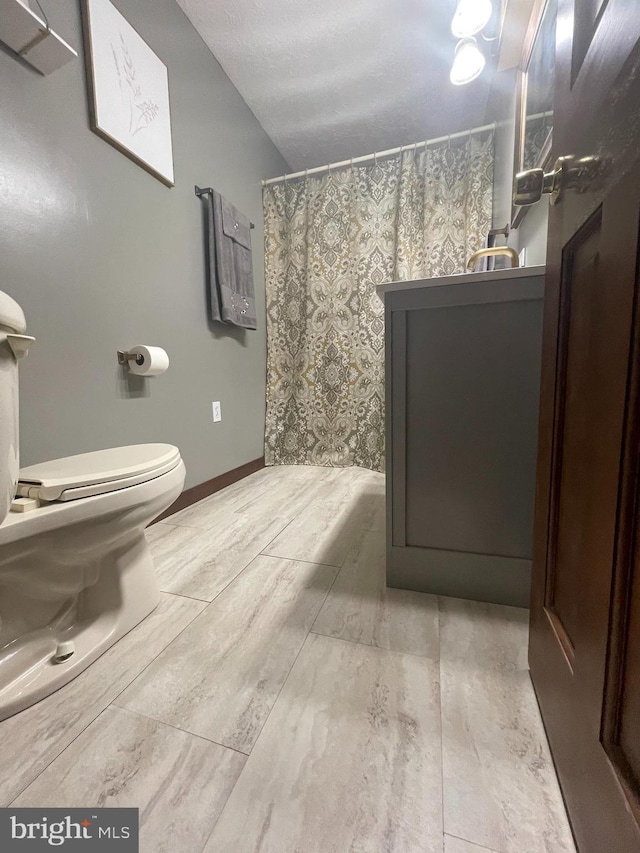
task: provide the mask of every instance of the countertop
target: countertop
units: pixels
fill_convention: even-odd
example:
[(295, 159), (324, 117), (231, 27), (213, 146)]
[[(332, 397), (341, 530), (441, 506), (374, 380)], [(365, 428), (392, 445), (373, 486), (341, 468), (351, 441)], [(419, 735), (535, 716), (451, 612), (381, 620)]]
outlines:
[(542, 265), (537, 266), (523, 267), (510, 269), (467, 273), (416, 280), (385, 283), (377, 286), (376, 291), (382, 299), (386, 293), (449, 285), (503, 281), (503, 280), (527, 278), (544, 276), (546, 267)]

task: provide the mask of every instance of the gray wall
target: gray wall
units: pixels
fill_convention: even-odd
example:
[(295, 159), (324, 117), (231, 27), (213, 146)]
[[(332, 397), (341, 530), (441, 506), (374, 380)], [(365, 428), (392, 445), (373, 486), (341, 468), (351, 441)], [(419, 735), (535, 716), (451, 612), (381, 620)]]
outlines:
[[(21, 464), (107, 447), (140, 442), (171, 442), (180, 447), (188, 472), (187, 486), (196, 484), (262, 455), (265, 399), (265, 331), (261, 179), (285, 172), (285, 162), (174, 0), (115, 0), (115, 4), (169, 68), (176, 187), (169, 189), (89, 130), (78, 3), (73, 0), (46, 0), (51, 25), (81, 54), (79, 59), (43, 78), (0, 51), (0, 286), (24, 307), (30, 332), (38, 339), (21, 368)], [(259, 332), (244, 332), (212, 327), (207, 321), (201, 203), (192, 193), (195, 184), (215, 186), (256, 223), (253, 239)], [(116, 362), (116, 350), (140, 343), (159, 345), (167, 349), (172, 363), (166, 375), (148, 380), (127, 380)], [(212, 424), (211, 401), (221, 400), (223, 422)]]

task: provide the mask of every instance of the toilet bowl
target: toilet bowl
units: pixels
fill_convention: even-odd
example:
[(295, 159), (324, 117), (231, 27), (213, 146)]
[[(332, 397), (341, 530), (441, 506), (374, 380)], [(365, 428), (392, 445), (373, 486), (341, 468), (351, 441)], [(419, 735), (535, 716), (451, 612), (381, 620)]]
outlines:
[[(144, 531), (147, 525), (173, 502), (182, 490), (186, 471), (177, 448), (167, 444), (143, 444), (98, 451), (34, 465), (18, 471), (17, 426), (17, 357), (13, 347), (24, 350), (29, 341), (15, 311), (16, 303), (0, 291), (0, 451), (3, 455), (0, 477), (0, 720), (28, 707), (71, 680), (150, 613), (158, 603), (159, 591)], [(14, 511), (8, 511), (8, 495), (17, 494)], [(10, 345), (2, 335), (24, 339)]]

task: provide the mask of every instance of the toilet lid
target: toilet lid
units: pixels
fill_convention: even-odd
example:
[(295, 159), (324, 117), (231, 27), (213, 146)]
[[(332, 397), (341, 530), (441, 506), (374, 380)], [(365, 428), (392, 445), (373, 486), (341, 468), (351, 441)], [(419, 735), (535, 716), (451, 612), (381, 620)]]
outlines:
[(179, 449), (174, 446), (160, 443), (135, 445), (108, 449), (67, 457), (33, 465), (20, 470), (19, 477), (18, 493), (24, 496), (35, 497), (49, 501), (64, 500), (100, 494), (122, 487), (147, 481), (175, 467), (180, 461)]

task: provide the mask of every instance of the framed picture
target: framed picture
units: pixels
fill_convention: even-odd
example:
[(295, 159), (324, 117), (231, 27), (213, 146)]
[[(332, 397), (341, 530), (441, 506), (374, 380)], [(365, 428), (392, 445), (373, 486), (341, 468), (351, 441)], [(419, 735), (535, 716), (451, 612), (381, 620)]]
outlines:
[(108, 0), (84, 0), (82, 4), (91, 129), (168, 186), (174, 186), (174, 177), (167, 68), (135, 30)]

